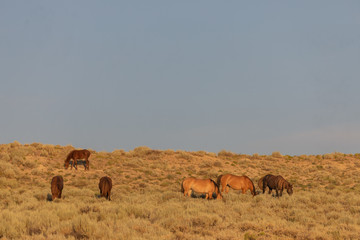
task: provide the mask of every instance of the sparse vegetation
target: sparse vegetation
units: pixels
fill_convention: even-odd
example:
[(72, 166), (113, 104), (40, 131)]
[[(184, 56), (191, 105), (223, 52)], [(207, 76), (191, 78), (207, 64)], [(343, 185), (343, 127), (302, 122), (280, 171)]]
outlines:
[[(38, 143), (26, 144), (14, 143), (0, 145), (0, 238), (11, 239), (250, 239), (360, 239), (360, 233), (360, 154), (331, 153), (313, 156), (284, 156), (275, 151), (269, 156), (251, 155), (242, 155), (223, 150), (217, 154), (202, 151), (192, 152), (167, 150), (161, 151), (142, 146), (130, 151), (116, 150), (111, 153), (90, 151), (90, 171), (63, 169), (63, 163), (68, 152), (75, 149), (71, 146), (45, 145)], [(258, 190), (257, 182), (259, 178), (269, 173), (282, 175), (294, 185), (294, 194), (289, 197), (286, 193), (279, 199), (267, 194), (262, 194), (252, 197), (250, 193), (243, 195), (233, 190), (224, 195), (224, 201), (207, 201), (201, 198), (185, 198), (180, 191), (180, 184), (185, 177), (211, 177), (215, 180), (220, 173), (244, 174), (251, 178)], [(62, 175), (64, 179), (63, 197), (52, 202), (48, 200), (51, 178), (56, 175)], [(99, 193), (98, 185), (100, 177), (107, 175), (113, 179), (112, 202), (98, 197)]]

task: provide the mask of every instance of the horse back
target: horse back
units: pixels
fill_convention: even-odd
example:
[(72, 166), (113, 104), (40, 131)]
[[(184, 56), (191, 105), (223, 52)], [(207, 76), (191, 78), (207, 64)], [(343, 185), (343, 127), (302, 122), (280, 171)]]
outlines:
[(88, 149), (84, 149), (82, 150), (74, 150), (73, 153), (73, 157), (74, 157), (78, 159), (88, 158), (90, 155), (90, 151), (86, 150)]
[(277, 184), (279, 188), (285, 188), (288, 183), (280, 174), (278, 177), (277, 175)]
[(246, 176), (239, 176), (231, 174), (226, 174), (228, 175), (224, 175), (224, 181), (222, 181), (230, 186), (234, 185), (235, 186), (237, 185), (242, 187), (243, 186), (252, 185), (252, 181)]
[(212, 179), (198, 179), (194, 178), (190, 177), (192, 178), (188, 178), (183, 181), (183, 187), (186, 189), (191, 189), (196, 192), (200, 193), (204, 193), (217, 190), (216, 189), (217, 185)]
[(56, 176), (54, 177), (53, 177), (51, 185), (53, 186), (51, 187), (56, 187), (57, 189), (62, 190), (63, 188), (63, 180), (62, 176)]
[(271, 188), (275, 188), (276, 184), (275, 179), (276, 181), (276, 176), (269, 174), (263, 177), (263, 188), (269, 187)]
[(53, 198), (53, 200), (56, 196), (57, 197), (61, 194), (63, 187), (63, 180), (62, 176), (56, 176), (52, 178), (51, 185), (51, 190)]
[(285, 185), (284, 184), (286, 181), (282, 176), (278, 175), (279, 176), (270, 175), (266, 175), (263, 180), (264, 184), (265, 183), (263, 187), (264, 187), (268, 186), (273, 189), (276, 188), (281, 188)]
[(101, 178), (99, 184), (99, 188), (102, 194), (105, 195), (111, 191), (112, 185), (112, 181), (110, 177), (109, 177), (106, 176)]

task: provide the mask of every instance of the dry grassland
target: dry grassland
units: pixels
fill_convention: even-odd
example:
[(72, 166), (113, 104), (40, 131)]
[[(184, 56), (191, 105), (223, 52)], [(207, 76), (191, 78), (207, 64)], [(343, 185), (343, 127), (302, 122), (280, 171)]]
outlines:
[[(89, 171), (84, 171), (84, 167), (79, 165), (77, 170), (64, 169), (63, 164), (67, 154), (75, 148), (71, 146), (55, 146), (36, 143), (25, 145), (14, 143), (0, 145), (0, 238), (7, 239), (220, 239), (360, 239), (360, 164), (359, 155), (336, 153), (314, 156), (282, 156), (278, 151), (269, 156), (235, 154), (224, 150), (218, 153), (174, 151), (170, 150), (161, 151), (140, 147), (128, 152), (117, 150), (110, 153), (91, 151)], [(279, 199), (267, 194), (261, 194), (254, 197), (249, 193), (243, 195), (233, 190), (224, 195), (224, 200), (206, 200), (199, 197), (185, 198), (180, 191), (180, 184), (184, 177), (214, 178), (223, 173), (232, 173), (238, 175), (246, 175), (252, 179), (257, 188), (257, 180), (266, 174), (281, 175), (294, 185), (294, 194), (290, 197), (286, 193)], [(63, 175), (64, 183), (63, 198), (52, 201), (47, 200), (50, 193), (50, 180), (55, 175)], [(105, 175), (110, 176), (113, 182), (111, 202), (99, 197), (98, 183), (100, 178)]]

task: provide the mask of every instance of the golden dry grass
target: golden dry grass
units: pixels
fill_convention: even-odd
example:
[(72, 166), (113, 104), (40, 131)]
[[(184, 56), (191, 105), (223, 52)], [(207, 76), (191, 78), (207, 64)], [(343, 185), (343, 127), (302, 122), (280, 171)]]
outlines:
[[(131, 151), (116, 150), (110, 153), (91, 151), (90, 162), (90, 171), (84, 171), (84, 167), (79, 165), (77, 171), (63, 168), (65, 157), (74, 148), (70, 146), (56, 146), (37, 143), (26, 145), (14, 143), (0, 145), (0, 238), (7, 239), (248, 239), (360, 239), (360, 164), (359, 155), (336, 153), (314, 156), (283, 156), (278, 151), (269, 156), (237, 154), (223, 150), (217, 154), (202, 151), (192, 152), (167, 150), (163, 151), (153, 150), (147, 147), (138, 147)], [(184, 177), (214, 178), (223, 173), (232, 173), (238, 175), (246, 175), (252, 179), (257, 188), (257, 179), (269, 173), (280, 174), (294, 185), (294, 194), (289, 197), (286, 193), (279, 199), (267, 194), (262, 194), (254, 197), (248, 192), (245, 196), (234, 190), (224, 196), (224, 201), (213, 200), (209, 201), (199, 198), (185, 198), (180, 191), (180, 184)], [(54, 175), (62, 175), (64, 179), (63, 198), (52, 202), (47, 200), (50, 193), (50, 181)], [(113, 179), (111, 202), (98, 198), (99, 193), (98, 184), (100, 178), (106, 175)]]

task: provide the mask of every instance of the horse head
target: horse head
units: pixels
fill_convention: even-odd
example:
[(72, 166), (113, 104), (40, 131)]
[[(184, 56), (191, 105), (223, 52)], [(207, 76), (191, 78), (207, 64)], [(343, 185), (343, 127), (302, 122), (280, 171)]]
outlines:
[(288, 184), (284, 187), (287, 189), (287, 193), (290, 195), (294, 194), (293, 193), (292, 185), (290, 183), (286, 183)]

